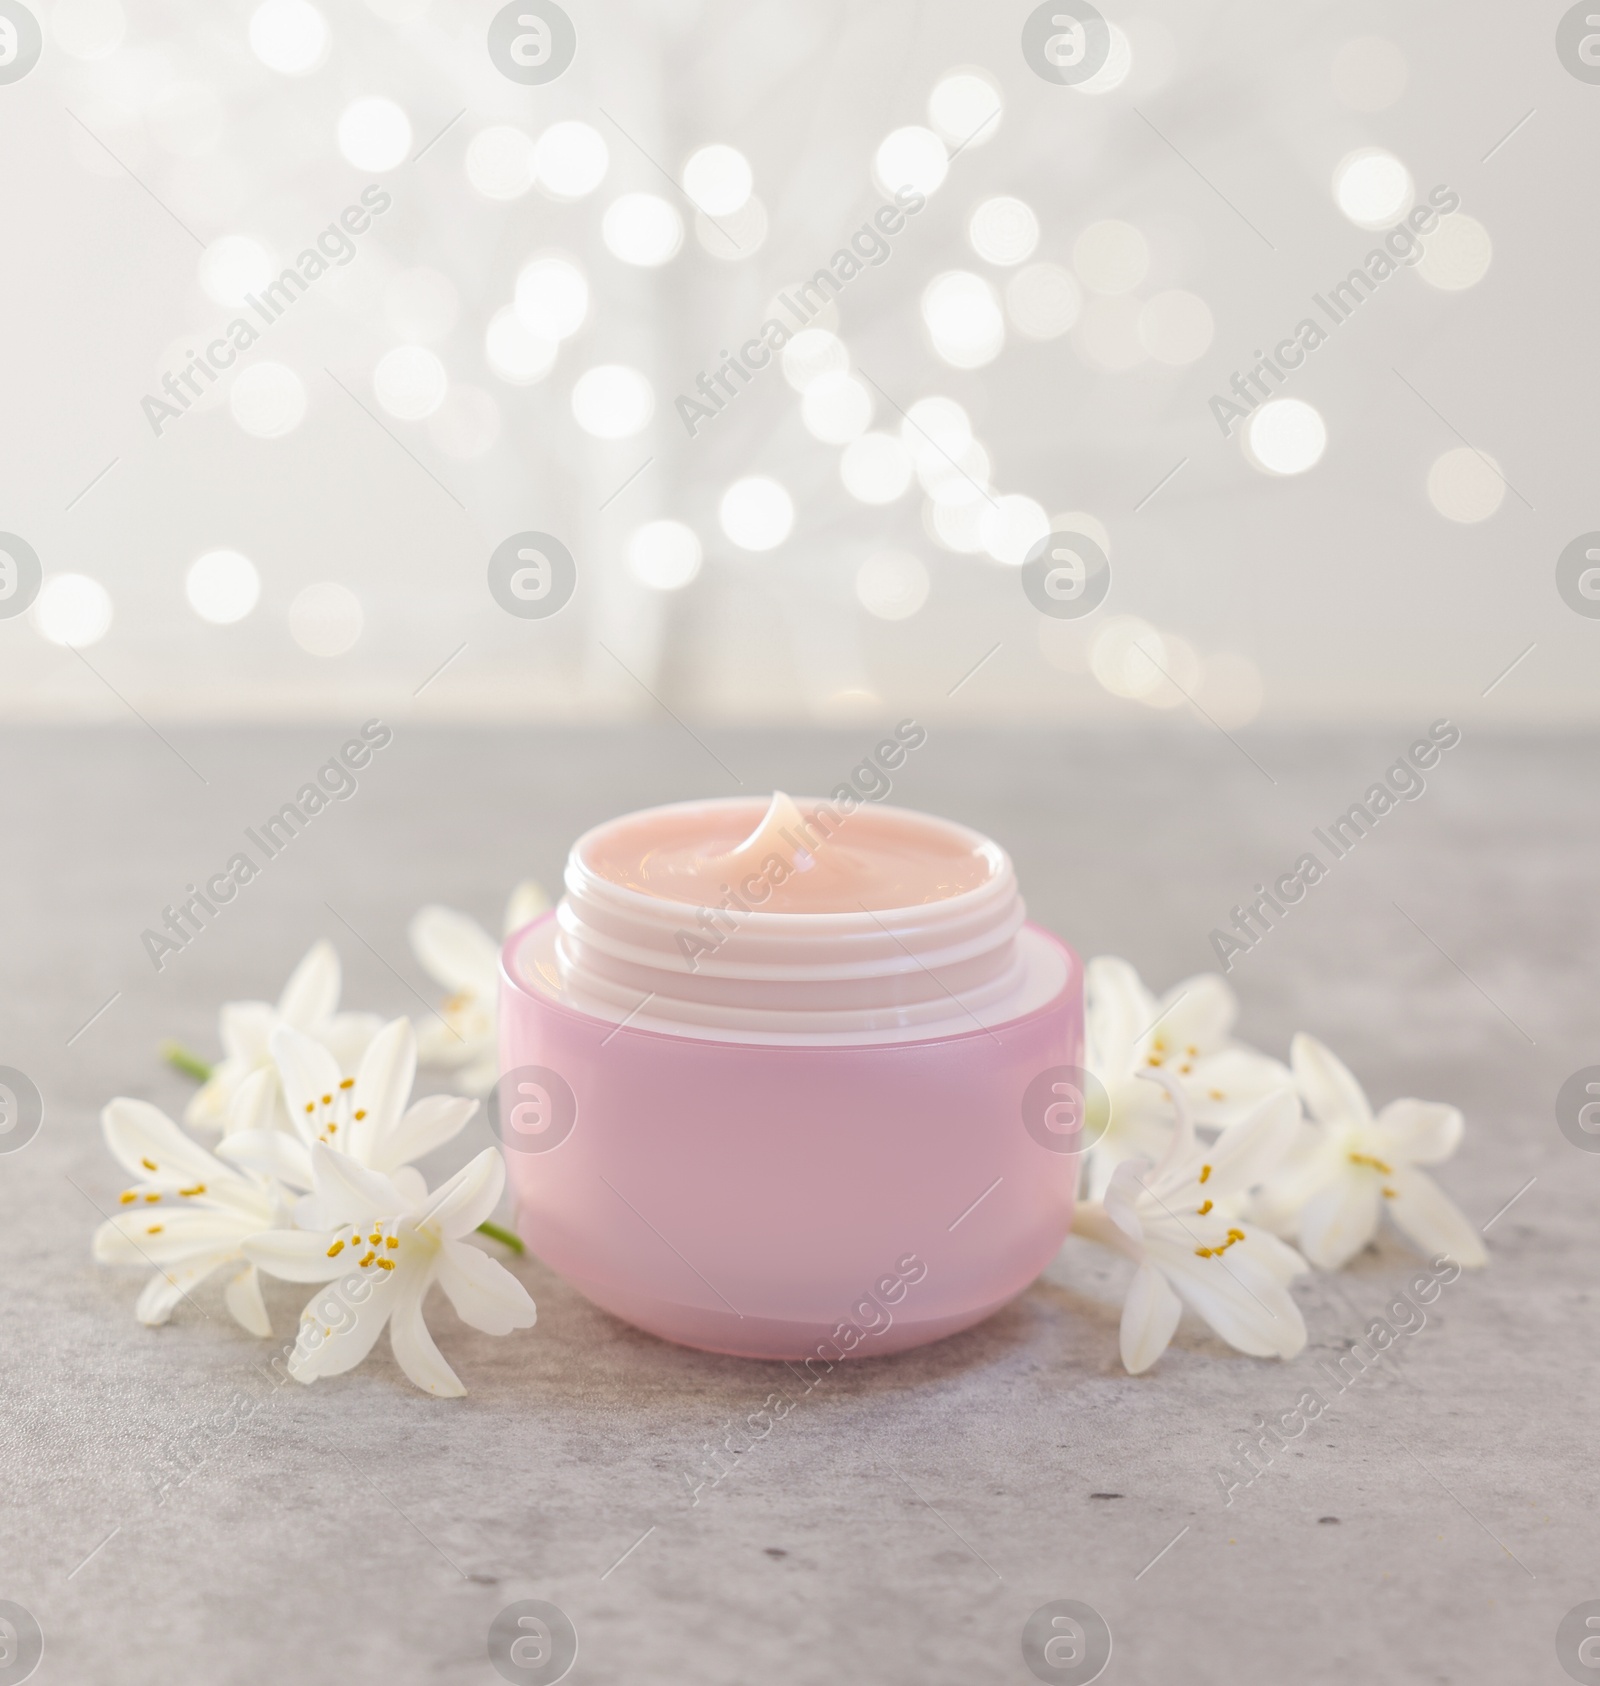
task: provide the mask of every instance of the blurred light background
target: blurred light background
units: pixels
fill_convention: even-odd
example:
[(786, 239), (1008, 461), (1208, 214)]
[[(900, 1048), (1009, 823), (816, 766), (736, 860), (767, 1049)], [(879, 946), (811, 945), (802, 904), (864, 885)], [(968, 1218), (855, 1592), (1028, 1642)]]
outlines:
[[(566, 0), (578, 51), (556, 80), (525, 86), (501, 73), (486, 44), (498, 7), (442, 0), (42, 1), (44, 55), (30, 76), (0, 88), (1, 200), (11, 257), (0, 269), (0, 524), (39, 552), (45, 584), (28, 613), (0, 622), (0, 703), (9, 718), (288, 719), (384, 712), (444, 720), (685, 718), (841, 722), (891, 711), (995, 721), (1166, 721), (1174, 731), (1489, 712), (1500, 722), (1593, 722), (1596, 627), (1557, 595), (1555, 556), (1595, 519), (1596, 348), (1586, 331), (1600, 238), (1573, 198), (1599, 92), (1565, 73), (1544, 29), (1502, 33), (1486, 5), (1287, 7), (1170, 0), (1103, 8), (1112, 26), (1105, 66), (1077, 87), (1045, 81), (1021, 50), (1028, 5)], [(156, 436), (140, 402), (228, 327), (374, 183), (391, 202), (352, 247)], [(489, 554), (512, 533), (552, 533), (576, 558), (577, 591), (547, 620), (507, 615), (487, 588)], [(1076, 620), (1039, 614), (1022, 589), (1022, 562), (1048, 531), (1081, 533), (1111, 559), (1106, 601)], [(927, 201), (801, 330), (783, 306), (899, 189)], [(1339, 326), (1315, 305), (1432, 193), (1457, 205)], [(1328, 338), (1226, 437), (1210, 402), (1309, 317)], [(781, 353), (690, 435), (678, 400), (773, 318), (792, 332)]]

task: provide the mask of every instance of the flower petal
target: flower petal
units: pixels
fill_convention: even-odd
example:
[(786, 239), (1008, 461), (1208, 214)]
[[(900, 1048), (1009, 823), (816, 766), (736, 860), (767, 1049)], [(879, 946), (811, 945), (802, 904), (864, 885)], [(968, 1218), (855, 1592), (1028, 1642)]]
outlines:
[(1298, 1033), (1291, 1044), (1291, 1062), (1297, 1085), (1309, 1111), (1323, 1125), (1333, 1127), (1369, 1125), (1372, 1120), (1370, 1105), (1360, 1084), (1344, 1064), (1320, 1041), (1305, 1033)]
[(137, 1209), (117, 1214), (97, 1227), (92, 1240), (92, 1253), (97, 1262), (108, 1264), (138, 1264), (158, 1266), (200, 1255), (231, 1254), (238, 1249), (244, 1233), (235, 1217), (206, 1208), (142, 1205)]
[(319, 1142), (311, 1146), (314, 1198), (335, 1225), (352, 1221), (364, 1226), (369, 1220), (394, 1218), (406, 1211), (406, 1204), (390, 1177), (361, 1164), (350, 1155), (331, 1149)]
[(1386, 1204), (1394, 1224), (1427, 1256), (1444, 1254), (1463, 1267), (1474, 1268), (1487, 1264), (1487, 1253), (1480, 1236), (1471, 1223), (1425, 1172), (1409, 1168), (1399, 1168), (1390, 1182), (1397, 1192)]
[(1281, 1088), (1293, 1088), (1295, 1080), (1289, 1068), (1280, 1061), (1243, 1046), (1234, 1046), (1195, 1060), (1189, 1073), (1180, 1072), (1199, 1123), (1227, 1127), (1241, 1121), (1263, 1097)]
[(384, 1141), (398, 1126), (409, 1099), (416, 1068), (416, 1036), (410, 1021), (402, 1016), (385, 1025), (369, 1045), (356, 1074), (352, 1099), (355, 1112), (365, 1115), (353, 1121), (350, 1152), (364, 1163), (376, 1163)]
[(1447, 1104), (1404, 1098), (1390, 1102), (1377, 1114), (1376, 1127), (1391, 1142), (1393, 1157), (1403, 1163), (1430, 1165), (1445, 1161), (1457, 1150), (1464, 1131), (1464, 1120), (1460, 1110)]
[(336, 1010), (341, 986), (340, 963), (332, 943), (324, 939), (314, 944), (293, 972), (278, 1002), (277, 1012), (289, 1024), (302, 1031), (314, 1031), (327, 1022)]
[(229, 1105), (225, 1125), (225, 1136), (243, 1132), (275, 1129), (279, 1110), (279, 1081), (275, 1067), (269, 1064), (251, 1072), (236, 1089)]
[(370, 1162), (376, 1170), (388, 1171), (422, 1156), (454, 1138), (478, 1109), (478, 1101), (457, 1096), (440, 1094), (423, 1098), (409, 1108), (391, 1133), (375, 1142)]
[(329, 1256), (329, 1249), (337, 1238), (332, 1232), (318, 1233), (300, 1230), (274, 1229), (249, 1237), (242, 1244), (241, 1251), (248, 1261), (281, 1280), (301, 1282), (322, 1282), (334, 1280), (350, 1266), (349, 1257)]
[(1137, 1043), (1155, 1015), (1155, 1002), (1131, 964), (1112, 955), (1092, 958), (1085, 969), (1087, 1065), (1108, 1089), (1134, 1070)]
[(313, 1181), (309, 1151), (303, 1141), (279, 1129), (253, 1129), (239, 1131), (225, 1137), (218, 1149), (218, 1158), (277, 1179), (296, 1189), (308, 1190)]
[(421, 908), (408, 925), (408, 935), (414, 955), (435, 980), (450, 990), (493, 999), (498, 989), (498, 945), (485, 930), (467, 915), (436, 904)]
[(337, 1014), (317, 1033), (317, 1038), (334, 1056), (344, 1074), (354, 1075), (368, 1047), (385, 1022), (379, 1015), (371, 1013), (346, 1012)]
[(537, 1308), (522, 1283), (502, 1264), (473, 1245), (449, 1240), (442, 1245), (436, 1277), (462, 1321), (490, 1335), (505, 1335), (516, 1329), (535, 1326)]
[(1119, 1339), (1122, 1362), (1129, 1374), (1141, 1374), (1166, 1350), (1182, 1313), (1182, 1302), (1162, 1275), (1152, 1265), (1144, 1264), (1135, 1273), (1124, 1303)]
[(1253, 1356), (1292, 1357), (1303, 1348), (1307, 1337), (1304, 1320), (1290, 1293), (1264, 1260), (1251, 1257), (1252, 1235), (1247, 1227), (1245, 1240), (1222, 1255), (1203, 1260), (1176, 1247), (1161, 1243), (1159, 1262), (1184, 1300), (1230, 1345)]
[(187, 1136), (171, 1119), (150, 1103), (120, 1096), (106, 1105), (101, 1115), (104, 1136), (111, 1153), (133, 1176), (158, 1188), (174, 1187), (228, 1174), (211, 1153)]
[(179, 1301), (222, 1265), (230, 1261), (236, 1255), (230, 1250), (205, 1254), (182, 1265), (174, 1264), (152, 1276), (145, 1285), (135, 1306), (135, 1314), (140, 1322), (149, 1326), (158, 1326), (167, 1322)]
[(237, 1001), (222, 1004), (219, 1015), (219, 1034), (227, 1061), (251, 1070), (270, 1061), (270, 1036), (278, 1021), (278, 1014), (270, 1004), (262, 1001)]
[(425, 1276), (419, 1285), (407, 1282), (397, 1284), (390, 1332), (391, 1348), (397, 1361), (408, 1378), (422, 1390), (439, 1397), (462, 1397), (467, 1390), (439, 1352), (426, 1326), (422, 1310), (423, 1300), (430, 1278)]
[(1308, 1199), (1301, 1213), (1298, 1230), (1300, 1249), (1311, 1263), (1326, 1271), (1342, 1267), (1371, 1239), (1377, 1227), (1380, 1201), (1379, 1185), (1372, 1174), (1340, 1172)]
[(1206, 1055), (1223, 1047), (1238, 1013), (1238, 1000), (1232, 988), (1217, 974), (1199, 974), (1173, 987), (1161, 1000), (1152, 1030), (1151, 1049), (1178, 1057), (1192, 1049), (1196, 1055)]
[(288, 1112), (297, 1132), (308, 1145), (316, 1138), (315, 1118), (324, 1097), (337, 1094), (342, 1075), (337, 1062), (328, 1050), (307, 1034), (288, 1026), (281, 1026), (271, 1037), (271, 1049), (281, 1080)]
[(1300, 1101), (1292, 1087), (1275, 1091), (1257, 1103), (1241, 1121), (1223, 1133), (1205, 1154), (1212, 1168), (1205, 1192), (1220, 1200), (1236, 1197), (1261, 1184), (1277, 1169), (1296, 1142), (1301, 1118)]
[(499, 1150), (487, 1147), (436, 1191), (430, 1202), (417, 1213), (414, 1220), (420, 1226), (431, 1221), (446, 1239), (453, 1240), (471, 1232), (493, 1212), (504, 1186), (505, 1168)]
[(359, 1365), (372, 1349), (387, 1323), (396, 1302), (396, 1272), (372, 1273), (356, 1278), (362, 1297), (346, 1291), (345, 1283), (331, 1284), (316, 1294), (302, 1312), (299, 1333), (288, 1367), (290, 1374), (305, 1384), (322, 1377), (343, 1374)]
[(258, 1269), (252, 1264), (229, 1281), (224, 1292), (225, 1304), (237, 1322), (249, 1332), (264, 1339), (272, 1334), (270, 1319), (264, 1303)]
[(551, 907), (549, 897), (542, 884), (532, 879), (526, 879), (517, 884), (509, 897), (504, 917), (503, 932), (507, 937), (531, 922)]

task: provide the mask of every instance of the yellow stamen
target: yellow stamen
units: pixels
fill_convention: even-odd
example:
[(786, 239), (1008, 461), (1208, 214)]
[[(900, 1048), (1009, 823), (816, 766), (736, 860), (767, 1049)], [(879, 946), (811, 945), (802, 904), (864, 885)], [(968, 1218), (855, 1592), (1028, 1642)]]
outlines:
[(1208, 1197), (1201, 1206), (1197, 1209), (1198, 1215), (1208, 1215), (1213, 1208), (1213, 1201)]
[(389, 1236), (386, 1243), (389, 1248), (392, 1249), (399, 1247), (399, 1241), (397, 1236)]
[(347, 1078), (342, 1080), (339, 1086), (342, 1090), (352, 1088), (355, 1080), (352, 1078)]
[(190, 1188), (182, 1188), (178, 1191), (181, 1196), (190, 1197), (206, 1194), (206, 1184), (199, 1183)]
[(1200, 1247), (1195, 1250), (1197, 1256), (1203, 1258), (1210, 1258), (1213, 1254), (1213, 1250), (1208, 1247)]
[(321, 1099), (323, 1105), (331, 1105), (332, 1101), (332, 1094), (324, 1094)]
[(1225, 1099), (1225, 1095), (1223, 1091), (1213, 1088), (1208, 1092), (1211, 1099), (1219, 1102)]
[(386, 1258), (381, 1258), (377, 1260), (379, 1267), (385, 1270), (393, 1270), (395, 1267), (395, 1262)]
[(1212, 1170), (1212, 1166), (1208, 1163), (1202, 1165), (1198, 1178), (1198, 1182), (1203, 1185), (1208, 1180)]
[(308, 1101), (305, 1105), (304, 1111), (309, 1114), (315, 1111), (314, 1102)]
[(144, 1157), (140, 1160), (143, 1167), (153, 1172), (157, 1171), (158, 1167), (154, 1161), (147, 1157)]
[(147, 1234), (153, 1235), (162, 1232), (164, 1226), (159, 1224), (147, 1226)]
[(1352, 1163), (1360, 1165), (1365, 1165), (1375, 1169), (1384, 1175), (1392, 1175), (1392, 1167), (1374, 1156), (1355, 1152), (1351, 1152), (1349, 1156)]
[(1235, 1228), (1230, 1228), (1227, 1233), (1230, 1242), (1237, 1241), (1241, 1241), (1245, 1239), (1245, 1234), (1241, 1229)]
[(337, 1239), (333, 1243), (327, 1250), (327, 1256), (334, 1257), (343, 1250), (345, 1244), (342, 1239)]
[(137, 1201), (137, 1195), (136, 1191), (130, 1190), (122, 1193), (120, 1197), (120, 1201), (123, 1205)]
[(358, 1261), (361, 1267), (368, 1267), (373, 1261), (376, 1255), (370, 1251)]
[(358, 1109), (353, 1113), (353, 1118), (358, 1121), (362, 1120), (367, 1116), (366, 1109)]
[(1386, 1198), (1392, 1199), (1397, 1197), (1396, 1190), (1386, 1186), (1382, 1188), (1382, 1195)]
[(147, 1193), (144, 1199), (149, 1203), (157, 1203), (161, 1198), (160, 1193)]

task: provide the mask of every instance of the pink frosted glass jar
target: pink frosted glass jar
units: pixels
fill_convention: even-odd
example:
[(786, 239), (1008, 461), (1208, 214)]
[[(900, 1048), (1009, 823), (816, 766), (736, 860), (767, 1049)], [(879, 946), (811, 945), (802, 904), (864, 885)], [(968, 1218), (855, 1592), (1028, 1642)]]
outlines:
[(772, 803), (700, 802), (647, 811), (595, 829), (573, 845), (561, 907), (511, 936), (502, 953), (500, 1127), (520, 1231), (532, 1249), (598, 1305), (665, 1339), (730, 1354), (801, 1361), (897, 1351), (971, 1326), (1021, 1292), (1056, 1254), (1070, 1223), (1078, 1163), (1069, 1073), (1082, 1062), (1082, 971), (1073, 950), (1026, 920), (1009, 858), (991, 841), (950, 823), (896, 809), (839, 810), (778, 797)]

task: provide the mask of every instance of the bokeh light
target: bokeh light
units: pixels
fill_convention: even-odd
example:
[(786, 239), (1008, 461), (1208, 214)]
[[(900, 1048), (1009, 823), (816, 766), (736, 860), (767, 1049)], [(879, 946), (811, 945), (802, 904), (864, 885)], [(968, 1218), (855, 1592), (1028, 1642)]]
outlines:
[(1241, 434), (1246, 457), (1257, 467), (1273, 475), (1288, 476), (1306, 472), (1322, 458), (1327, 444), (1326, 426), (1319, 412), (1307, 402), (1296, 399), (1278, 398), (1264, 403), (1251, 414)]
[(1115, 695), (1132, 699), (1142, 698), (1155, 690), (1163, 681), (1167, 657), (1165, 642), (1155, 627), (1141, 618), (1129, 615), (1109, 617), (1095, 636), (1090, 655), (1091, 671), (1104, 688)]
[(724, 261), (739, 261), (753, 256), (764, 243), (769, 229), (769, 223), (765, 207), (758, 196), (751, 194), (737, 210), (714, 217), (698, 211), (694, 220), (696, 238), (703, 249), (711, 255)]
[(985, 72), (964, 68), (946, 73), (934, 86), (928, 102), (928, 116), (934, 130), (948, 143), (963, 150), (987, 144), (999, 130), (1003, 102), (999, 89)]
[(906, 188), (926, 196), (934, 193), (943, 182), (948, 172), (949, 156), (944, 143), (932, 130), (918, 126), (909, 126), (892, 131), (878, 147), (874, 160), (874, 175), (878, 186), (892, 197), (899, 189)]
[(683, 168), (682, 185), (686, 194), (699, 210), (711, 217), (720, 217), (738, 211), (750, 196), (753, 188), (753, 171), (745, 156), (732, 146), (718, 143), (701, 148), (690, 156)]
[(1069, 271), (1054, 262), (1031, 264), (1012, 278), (1006, 289), (1006, 307), (1013, 323), (1024, 336), (1039, 341), (1053, 340), (1068, 332), (1077, 320), (1082, 307), (1082, 293), (1077, 281)]
[(259, 438), (275, 438), (291, 432), (304, 418), (308, 401), (305, 385), (298, 374), (286, 365), (271, 360), (248, 365), (235, 376), (227, 395), (230, 412), (242, 431)]
[(1132, 296), (1095, 297), (1088, 300), (1074, 329), (1074, 348), (1089, 367), (1107, 371), (1125, 371), (1145, 361), (1148, 355), (1142, 334), (1143, 309)]
[(58, 0), (50, 15), (51, 33), (56, 44), (71, 57), (90, 62), (109, 57), (122, 44), (126, 31), (126, 18), (119, 0)]
[(209, 623), (220, 625), (232, 624), (246, 617), (257, 604), (261, 586), (259, 573), (252, 562), (240, 552), (228, 548), (203, 553), (189, 568), (185, 581), (186, 598), (196, 614)]
[(1015, 266), (1031, 256), (1037, 246), (1040, 232), (1037, 216), (1027, 204), (1015, 197), (1003, 196), (986, 201), (978, 206), (970, 220), (968, 230), (969, 241), (979, 257), (998, 266)]
[(1209, 307), (1197, 295), (1181, 290), (1169, 290), (1155, 295), (1144, 303), (1139, 311), (1138, 332), (1144, 350), (1157, 361), (1173, 366), (1184, 366), (1197, 360), (1210, 347), (1214, 334), (1214, 323)]
[(1129, 293), (1142, 282), (1148, 272), (1150, 257), (1148, 244), (1143, 234), (1131, 224), (1113, 218), (1090, 224), (1080, 233), (1073, 248), (1073, 265), (1080, 280), (1089, 291), (1110, 296)]
[(257, 293), (275, 277), (276, 271), (271, 256), (260, 242), (245, 235), (227, 235), (214, 240), (204, 249), (199, 261), (199, 277), (202, 288), (215, 302), (232, 307), (244, 305), (246, 293)]
[(1435, 509), (1449, 520), (1462, 524), (1475, 524), (1486, 520), (1499, 509), (1505, 497), (1506, 487), (1497, 462), (1487, 455), (1469, 447), (1458, 447), (1444, 452), (1431, 465), (1427, 479), (1427, 494)]
[(783, 348), (781, 359), (784, 376), (791, 386), (803, 393), (811, 383), (825, 375), (847, 371), (850, 361), (848, 351), (841, 339), (825, 329), (806, 328), (795, 334)]
[(953, 271), (937, 277), (924, 291), (920, 307), (934, 348), (941, 358), (958, 368), (977, 368), (994, 360), (1004, 344), (1004, 319), (995, 290), (987, 280), (971, 272)]
[(1119, 87), (1127, 80), (1133, 65), (1132, 45), (1126, 33), (1114, 23), (1108, 22), (1109, 42), (1106, 60), (1092, 75), (1072, 85), (1076, 92), (1091, 95), (1103, 95)]
[(367, 97), (356, 100), (346, 107), (338, 120), (337, 137), (340, 154), (357, 169), (381, 173), (393, 169), (407, 158), (412, 140), (411, 125), (403, 109), (395, 101), (382, 97)]
[(658, 591), (675, 591), (687, 585), (699, 574), (702, 563), (702, 548), (698, 535), (687, 524), (671, 519), (659, 519), (642, 524), (631, 536), (626, 550), (629, 570), (642, 583)]
[(802, 421), (813, 437), (829, 443), (846, 444), (864, 433), (871, 421), (874, 407), (872, 395), (862, 383), (849, 374), (836, 372), (821, 375), (806, 386), (802, 402)]
[(1462, 212), (1442, 217), (1436, 228), (1422, 239), (1423, 255), (1415, 266), (1416, 273), (1426, 282), (1439, 289), (1449, 291), (1463, 290), (1476, 284), (1488, 270), (1493, 256), (1492, 242), (1488, 231), (1482, 223)]
[(669, 261), (681, 248), (683, 241), (683, 222), (675, 206), (657, 195), (638, 191), (622, 195), (608, 207), (602, 220), (602, 235), (608, 249), (620, 260), (639, 267), (657, 267)]
[(508, 384), (522, 386), (534, 384), (546, 375), (556, 360), (559, 342), (532, 330), (515, 307), (506, 305), (492, 317), (485, 333), (485, 358), (494, 373)]
[(434, 412), (443, 401), (449, 383), (444, 364), (434, 352), (421, 345), (401, 345), (391, 349), (378, 360), (373, 372), (373, 389), (377, 402), (388, 414), (402, 420), (421, 420)]
[(286, 75), (303, 75), (317, 68), (326, 58), (329, 41), (329, 30), (323, 14), (306, 0), (264, 0), (251, 15), (248, 40), (255, 57), (268, 68)]
[(288, 613), (289, 629), (294, 642), (308, 654), (325, 658), (345, 654), (359, 641), (364, 625), (364, 615), (359, 599), (346, 586), (333, 582), (320, 582), (303, 588), (291, 602)]
[(994, 561), (1020, 568), (1034, 545), (1049, 532), (1049, 521), (1045, 509), (1032, 498), (1019, 494), (1010, 494), (984, 502), (980, 528), (982, 548)]
[(620, 439), (634, 436), (648, 424), (654, 409), (654, 393), (650, 382), (640, 371), (626, 365), (612, 364), (590, 368), (575, 383), (571, 397), (571, 407), (574, 418), (585, 431), (598, 438)]
[(535, 141), (526, 132), (511, 125), (495, 125), (480, 131), (472, 138), (466, 150), (464, 166), (468, 181), (477, 192), (494, 201), (509, 201), (525, 195), (533, 186), (538, 176)]
[(604, 179), (609, 165), (609, 155), (605, 140), (595, 128), (581, 121), (569, 120), (556, 123), (542, 133), (535, 147), (535, 166), (539, 187), (550, 196), (565, 201), (580, 199), (596, 189)]
[(558, 342), (574, 334), (585, 320), (589, 305), (589, 288), (583, 273), (570, 259), (552, 255), (536, 259), (520, 270), (515, 287), (515, 310), (529, 330), (544, 339)]
[(1377, 148), (1365, 148), (1349, 154), (1338, 164), (1333, 177), (1333, 196), (1338, 207), (1351, 222), (1364, 229), (1377, 230), (1391, 227), (1403, 217), (1414, 202), (1414, 185), (1407, 167), (1392, 154)]
[(856, 575), (855, 588), (858, 601), (870, 614), (887, 621), (904, 620), (917, 613), (927, 601), (930, 590), (930, 578), (925, 564), (917, 557), (901, 550), (890, 549), (877, 552), (862, 563)]
[(750, 476), (737, 481), (726, 490), (719, 505), (719, 519), (724, 533), (739, 548), (764, 553), (782, 544), (793, 528), (794, 506), (789, 493), (778, 481), (766, 476)]
[(110, 627), (113, 616), (112, 599), (104, 586), (91, 577), (76, 573), (67, 573), (50, 577), (43, 584), (31, 610), (35, 626), (46, 640), (59, 646), (76, 649), (90, 646), (102, 639)]
[(840, 477), (847, 491), (861, 502), (873, 505), (887, 504), (899, 498), (909, 486), (913, 470), (911, 452), (895, 435), (879, 432), (867, 432), (850, 442), (840, 457)]

